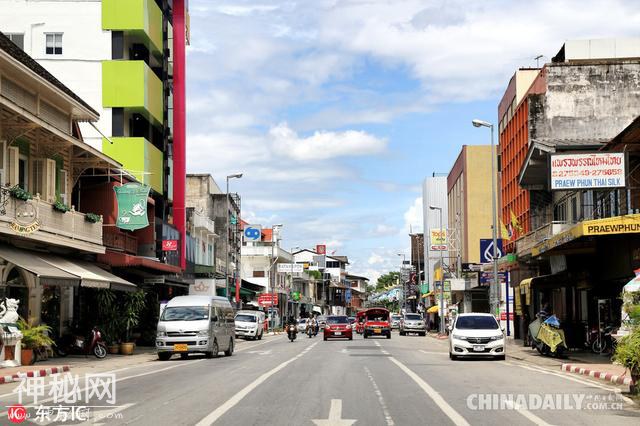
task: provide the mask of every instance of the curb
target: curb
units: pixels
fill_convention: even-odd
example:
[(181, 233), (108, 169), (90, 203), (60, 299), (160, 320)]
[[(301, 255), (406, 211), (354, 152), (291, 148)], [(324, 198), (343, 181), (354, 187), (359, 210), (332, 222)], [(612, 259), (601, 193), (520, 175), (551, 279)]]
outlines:
[(427, 336), (440, 340), (444, 340), (448, 339), (448, 335), (438, 335), (440, 334), (427, 333)]
[(602, 372), (579, 367), (571, 364), (562, 364), (561, 369), (562, 371), (584, 375), (622, 385), (631, 385), (631, 378), (627, 377), (618, 376), (611, 373)]
[(12, 375), (0, 376), (0, 384), (10, 383), (13, 382), (18, 381), (24, 378), (35, 377), (43, 377), (64, 372), (68, 372), (70, 370), (70, 366), (66, 365), (65, 366), (53, 367), (44, 369), (27, 371), (28, 372), (19, 372)]

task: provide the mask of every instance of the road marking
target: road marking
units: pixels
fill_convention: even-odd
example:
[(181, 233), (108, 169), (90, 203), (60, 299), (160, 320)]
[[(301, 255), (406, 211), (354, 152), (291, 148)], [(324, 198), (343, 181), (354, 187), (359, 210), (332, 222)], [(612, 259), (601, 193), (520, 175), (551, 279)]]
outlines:
[(329, 415), (328, 419), (313, 419), (312, 422), (319, 426), (350, 426), (357, 421), (354, 419), (342, 419), (342, 399), (332, 399), (330, 407)]
[(440, 355), (445, 355), (446, 353), (447, 352), (443, 352), (429, 351), (420, 350), (418, 351), (425, 354)]
[(393, 357), (390, 357), (389, 360), (395, 364), (411, 378), (438, 406), (450, 419), (455, 425), (462, 426), (471, 426), (454, 408), (450, 406), (438, 392), (433, 389), (430, 385), (402, 363)]
[(236, 405), (252, 391), (269, 378), (286, 367), (286, 366), (305, 355), (310, 350), (319, 342), (316, 342), (309, 346), (300, 353), (292, 358), (280, 364), (274, 368), (263, 374), (255, 380), (246, 386), (196, 424), (196, 426), (208, 426), (214, 423), (228, 411)]
[(364, 369), (368, 377), (372, 384), (375, 393), (382, 408), (385, 419), (387, 426), (392, 426), (395, 424), (390, 414), (384, 399), (380, 390), (368, 367), (365, 366)]
[(251, 354), (266, 355), (270, 355), (272, 352), (272, 350), (256, 350), (252, 351), (248, 351), (247, 353)]
[(533, 371), (540, 372), (544, 374), (553, 375), (567, 380), (586, 385), (610, 392), (616, 393), (618, 395), (629, 405), (634, 405), (635, 403), (630, 399), (622, 394), (622, 392), (619, 388), (611, 387), (589, 381), (590, 380), (583, 380), (565, 373), (559, 373), (545, 369), (540, 367), (536, 367), (512, 362), (508, 361), (503, 362), (509, 365), (515, 366)]
[[(134, 378), (141, 377), (149, 375), (156, 374), (176, 368), (183, 366), (196, 364), (205, 360), (206, 359), (200, 359), (198, 360), (190, 361), (178, 363), (178, 364), (160, 369), (121, 378), (117, 378), (114, 383), (116, 383)], [(42, 404), (43, 403), (54, 401), (57, 397), (53, 397), (38, 401)], [(88, 387), (84, 387), (79, 389), (78, 388), (78, 392), (84, 392)], [(9, 412), (0, 413), (0, 417), (6, 417)], [(98, 374), (103, 374), (102, 372)]]
[(508, 400), (504, 402), (508, 407), (520, 414), (535, 424), (539, 426), (551, 426), (551, 425), (539, 417), (535, 415), (529, 411), (523, 408), (518, 404)]
[(252, 348), (277, 341), (278, 339), (269, 339), (250, 346), (245, 347), (243, 346), (238, 347), (240, 348), (235, 349), (235, 352), (240, 352), (245, 351)]

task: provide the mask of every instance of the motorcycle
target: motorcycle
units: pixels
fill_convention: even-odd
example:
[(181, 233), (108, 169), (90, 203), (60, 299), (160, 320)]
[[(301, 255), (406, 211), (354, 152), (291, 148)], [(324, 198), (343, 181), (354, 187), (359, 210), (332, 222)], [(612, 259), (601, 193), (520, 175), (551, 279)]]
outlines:
[(106, 344), (102, 337), (102, 334), (97, 327), (94, 326), (91, 331), (90, 335), (86, 338), (72, 334), (63, 335), (56, 344), (56, 349), (59, 356), (64, 357), (70, 354), (88, 355), (92, 354), (100, 359), (105, 358), (107, 354)]
[(286, 326), (288, 338), (290, 339), (291, 343), (292, 342), (295, 340), (297, 333), (297, 326), (294, 324), (290, 324)]
[(309, 338), (311, 338), (317, 335), (317, 325), (312, 323), (307, 326), (307, 334)]
[(536, 349), (541, 355), (562, 357), (567, 348), (564, 336), (564, 332), (560, 328), (559, 320), (554, 315), (547, 317), (544, 315), (538, 315), (538, 318), (529, 325), (529, 333), (531, 341), (531, 345), (532, 349)]
[(608, 325), (602, 331), (601, 329), (598, 333), (597, 329), (595, 338), (592, 343), (591, 348), (594, 353), (603, 354), (615, 351), (616, 340), (612, 336), (617, 330), (614, 326)]

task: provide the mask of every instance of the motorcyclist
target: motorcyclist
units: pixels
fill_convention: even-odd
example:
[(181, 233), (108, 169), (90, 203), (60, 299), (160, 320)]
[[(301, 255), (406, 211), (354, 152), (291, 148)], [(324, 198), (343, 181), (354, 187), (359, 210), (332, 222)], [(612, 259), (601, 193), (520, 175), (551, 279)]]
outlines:
[(310, 315), (308, 319), (307, 317), (306, 326), (307, 333), (311, 338), (311, 335), (315, 335), (316, 331), (316, 322), (314, 317)]

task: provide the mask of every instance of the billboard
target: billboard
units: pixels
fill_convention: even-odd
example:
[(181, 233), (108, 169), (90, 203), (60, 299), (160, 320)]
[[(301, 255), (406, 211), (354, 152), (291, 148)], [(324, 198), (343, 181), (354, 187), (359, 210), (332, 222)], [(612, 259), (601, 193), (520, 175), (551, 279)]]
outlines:
[(626, 187), (626, 158), (625, 153), (577, 153), (575, 154), (551, 154), (550, 159), (550, 190), (571, 190), (605, 188)]
[(277, 272), (282, 273), (302, 273), (303, 271), (303, 265), (301, 264), (289, 263), (278, 263), (277, 266)]
[(433, 228), (430, 231), (430, 250), (435, 251), (445, 251), (448, 249), (447, 244), (447, 229)]
[(319, 255), (325, 255), (326, 253), (326, 245), (317, 245), (316, 248), (316, 253)]

